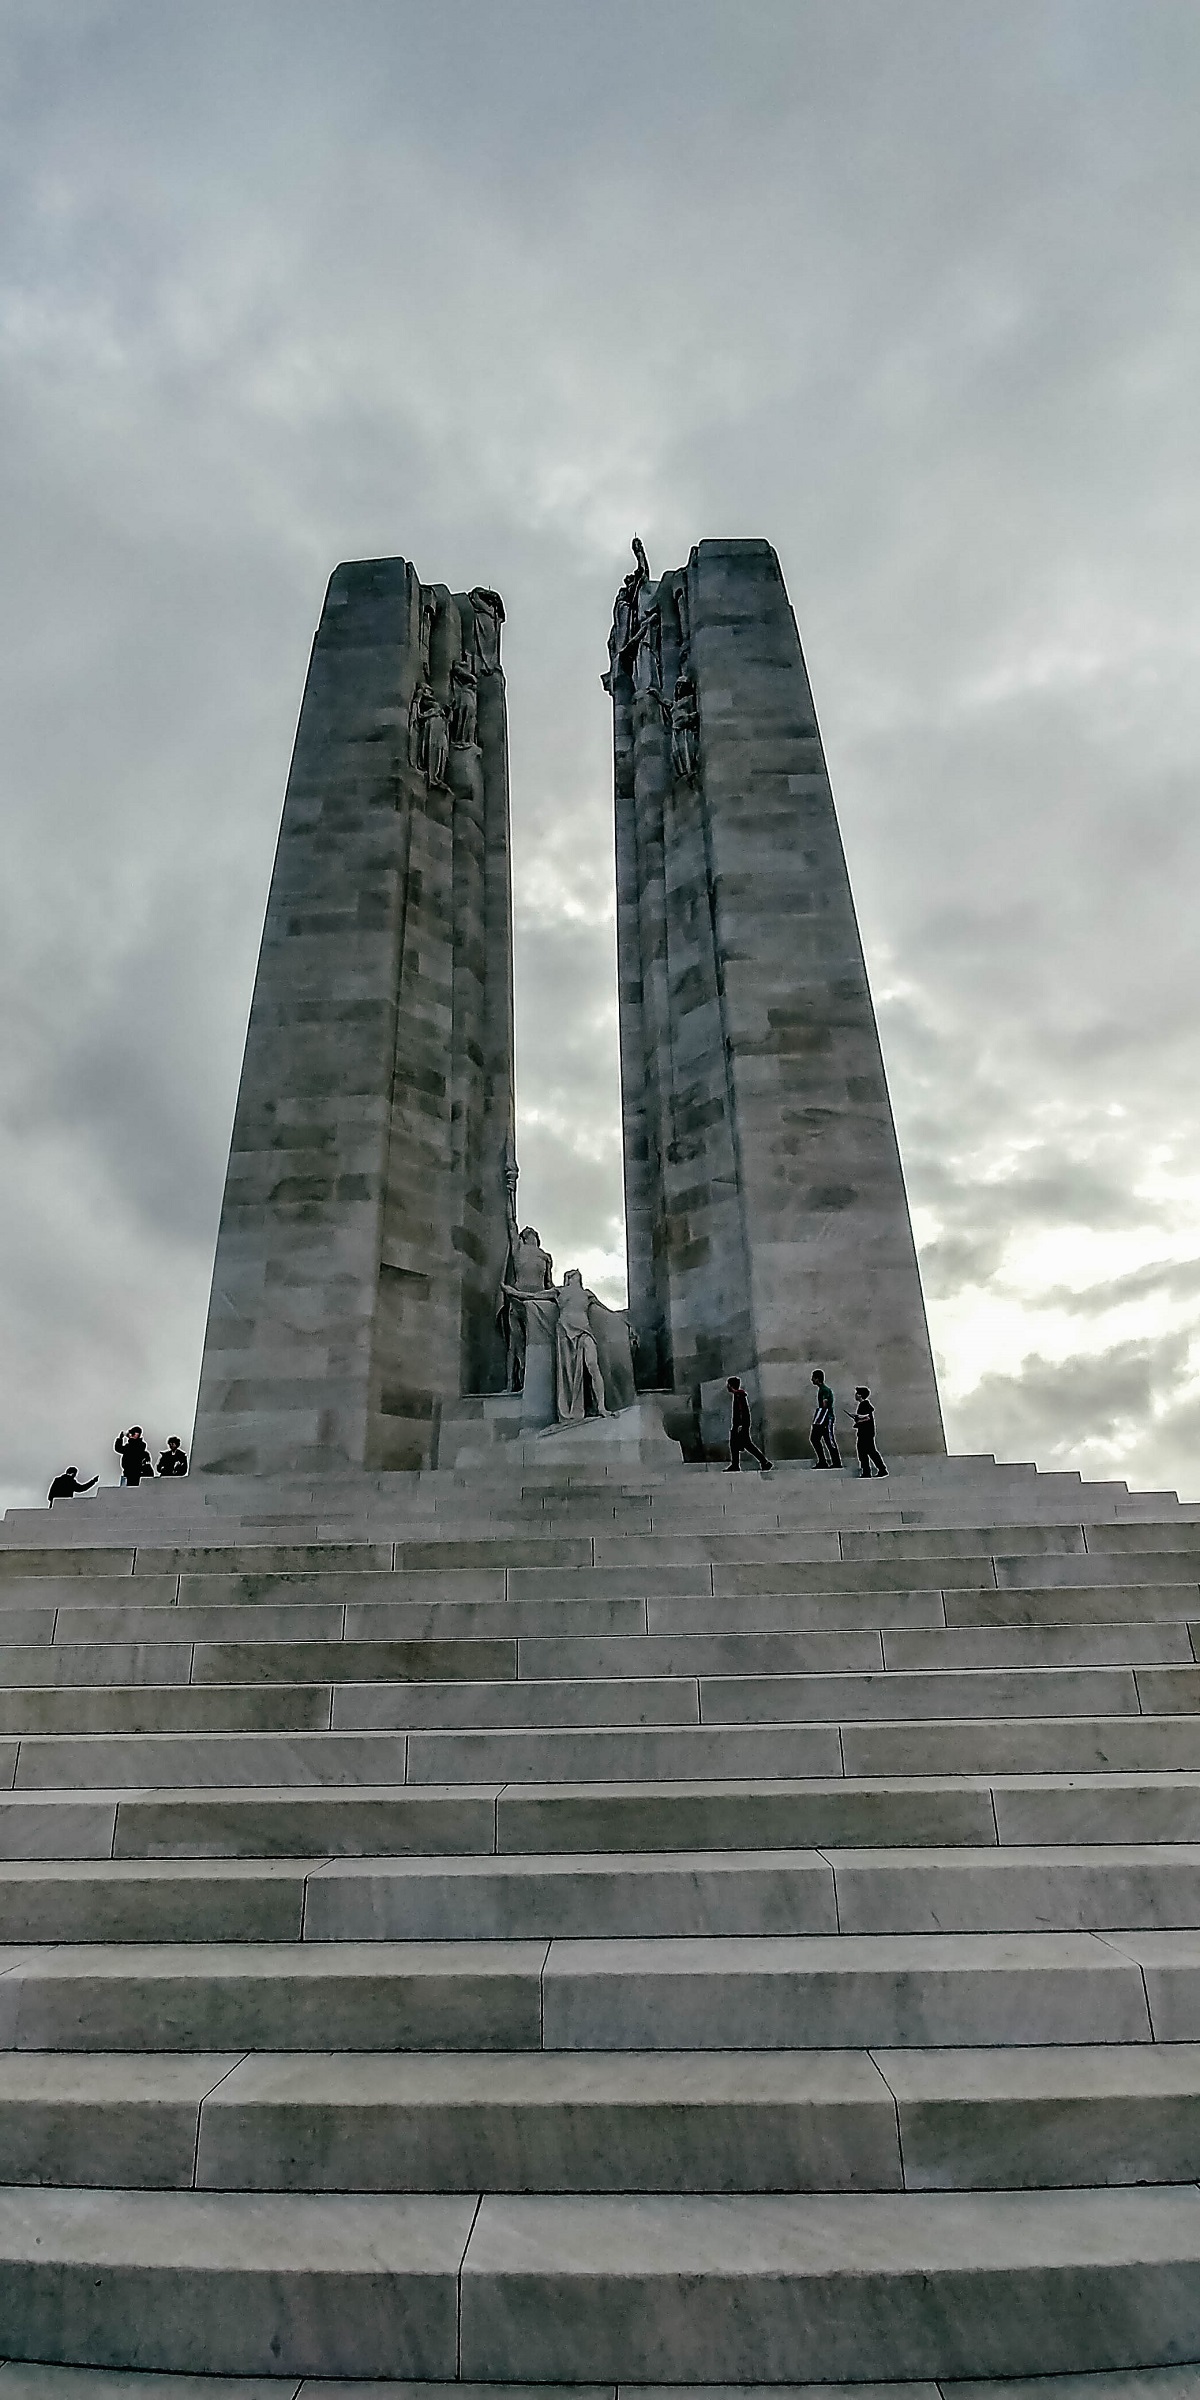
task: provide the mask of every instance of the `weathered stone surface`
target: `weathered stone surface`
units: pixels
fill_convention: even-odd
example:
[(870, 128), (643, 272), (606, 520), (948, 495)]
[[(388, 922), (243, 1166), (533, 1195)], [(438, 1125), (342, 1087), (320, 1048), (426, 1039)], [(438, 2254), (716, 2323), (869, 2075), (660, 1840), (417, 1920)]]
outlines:
[[(806, 1455), (814, 1366), (824, 1366), (846, 1406), (858, 1382), (873, 1388), (885, 1451), (942, 1452), (944, 1439), (905, 1191), (859, 935), (804, 661), (775, 553), (765, 541), (705, 541), (686, 564), (635, 594), (646, 638), (613, 653), (620, 1013), (630, 1303), (643, 1383), (673, 1387), (692, 1411), (692, 1435), (713, 1448), (729, 1427), (725, 1377), (738, 1373), (759, 1405), (767, 1447), (777, 1456)], [(699, 707), (698, 743), (680, 736), (679, 713), (690, 683)]]
[[(511, 924), (505, 699), (492, 612), (471, 597), (423, 585), (405, 560), (343, 564), (332, 575), (311, 659), (285, 804), (252, 1008), (219, 1235), (192, 1460), (207, 1472), (265, 1473), (288, 1468), (415, 1467), (432, 1457), (441, 1402), (504, 1383), (493, 1305), (507, 1250), (503, 1170), (512, 1139)], [(469, 686), (453, 670), (464, 657), (480, 670)]]

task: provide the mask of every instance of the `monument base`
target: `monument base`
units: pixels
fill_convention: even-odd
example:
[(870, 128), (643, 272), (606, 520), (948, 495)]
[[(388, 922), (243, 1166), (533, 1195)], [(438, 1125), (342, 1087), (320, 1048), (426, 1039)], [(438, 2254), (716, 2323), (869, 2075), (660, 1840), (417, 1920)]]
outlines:
[(615, 1415), (548, 1425), (531, 1434), (525, 1421), (523, 1394), (471, 1396), (448, 1406), (442, 1411), (436, 1463), (439, 1469), (462, 1469), (486, 1463), (502, 1454), (506, 1461), (531, 1466), (578, 1463), (680, 1466), (681, 1447), (665, 1430), (662, 1412), (674, 1402), (674, 1394), (640, 1393), (632, 1405)]

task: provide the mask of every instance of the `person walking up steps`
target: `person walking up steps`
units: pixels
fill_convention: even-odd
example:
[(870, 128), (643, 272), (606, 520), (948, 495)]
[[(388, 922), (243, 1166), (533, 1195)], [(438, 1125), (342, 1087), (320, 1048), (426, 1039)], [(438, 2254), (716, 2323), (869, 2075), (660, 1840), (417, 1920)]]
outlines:
[(81, 1482), (78, 1477), (78, 1469), (72, 1465), (52, 1480), (48, 1496), (50, 1506), (62, 1499), (71, 1498), (89, 1491), (98, 1481), (98, 1475)]
[(756, 1460), (763, 1472), (772, 1472), (772, 1463), (753, 1441), (748, 1396), (738, 1378), (732, 1377), (727, 1380), (727, 1387), (732, 1399), (729, 1472), (740, 1472), (742, 1452), (747, 1452)]
[(835, 1397), (832, 1389), (826, 1381), (824, 1369), (813, 1371), (811, 1379), (817, 1390), (817, 1404), (810, 1435), (816, 1466), (820, 1468), (829, 1466), (840, 1469), (841, 1461), (835, 1430)]
[(856, 1387), (854, 1419), (856, 1434), (856, 1445), (861, 1476), (870, 1480), (873, 1466), (879, 1476), (886, 1476), (888, 1471), (876, 1447), (875, 1418), (868, 1387)]

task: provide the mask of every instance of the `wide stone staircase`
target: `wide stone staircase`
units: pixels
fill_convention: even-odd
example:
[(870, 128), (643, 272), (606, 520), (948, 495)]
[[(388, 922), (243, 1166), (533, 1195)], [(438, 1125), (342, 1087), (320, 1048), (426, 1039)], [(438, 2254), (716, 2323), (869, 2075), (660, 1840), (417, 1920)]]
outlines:
[(551, 1449), (524, 1445), (475, 1473), (151, 1486), (7, 1518), (0, 1532), (0, 2351), (0, 2400), (98, 2387), (147, 2394), (146, 2374), (427, 2383), (616, 2386), (907, 2384), (910, 2392), (1083, 2375), (1091, 2398), (1200, 2392), (1200, 1514), (1174, 1499), (978, 1459), (900, 1462), (886, 1483), (787, 1466), (764, 1478), (701, 1467), (555, 1464)]

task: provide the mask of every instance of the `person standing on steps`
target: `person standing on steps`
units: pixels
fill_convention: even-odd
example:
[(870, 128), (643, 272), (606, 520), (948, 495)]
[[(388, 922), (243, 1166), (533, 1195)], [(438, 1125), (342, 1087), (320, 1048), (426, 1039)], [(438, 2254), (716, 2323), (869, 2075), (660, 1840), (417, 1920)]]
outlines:
[(143, 1437), (141, 1427), (135, 1425), (130, 1428), (128, 1435), (120, 1432), (113, 1447), (121, 1459), (122, 1469), (122, 1485), (136, 1488), (141, 1480), (153, 1477), (153, 1463), (149, 1449)]
[(188, 1460), (181, 1443), (181, 1437), (173, 1436), (168, 1438), (167, 1447), (158, 1459), (157, 1476), (166, 1478), (186, 1476), (188, 1469)]
[(753, 1441), (749, 1400), (746, 1391), (737, 1377), (727, 1379), (727, 1387), (732, 1399), (730, 1438), (730, 1461), (729, 1472), (740, 1472), (742, 1452), (747, 1452), (758, 1462), (761, 1472), (772, 1472), (772, 1463)]
[(98, 1481), (98, 1475), (83, 1482), (78, 1480), (78, 1468), (71, 1466), (53, 1479), (49, 1488), (48, 1499), (51, 1506), (58, 1500), (74, 1497), (91, 1489)]
[(826, 1381), (824, 1369), (813, 1370), (811, 1380), (817, 1391), (817, 1404), (812, 1424), (810, 1437), (817, 1468), (829, 1466), (840, 1469), (841, 1461), (835, 1430), (835, 1397), (832, 1389)]
[(857, 1452), (861, 1477), (871, 1479), (872, 1465), (879, 1476), (886, 1476), (888, 1471), (876, 1447), (875, 1418), (868, 1387), (856, 1387), (854, 1418)]

